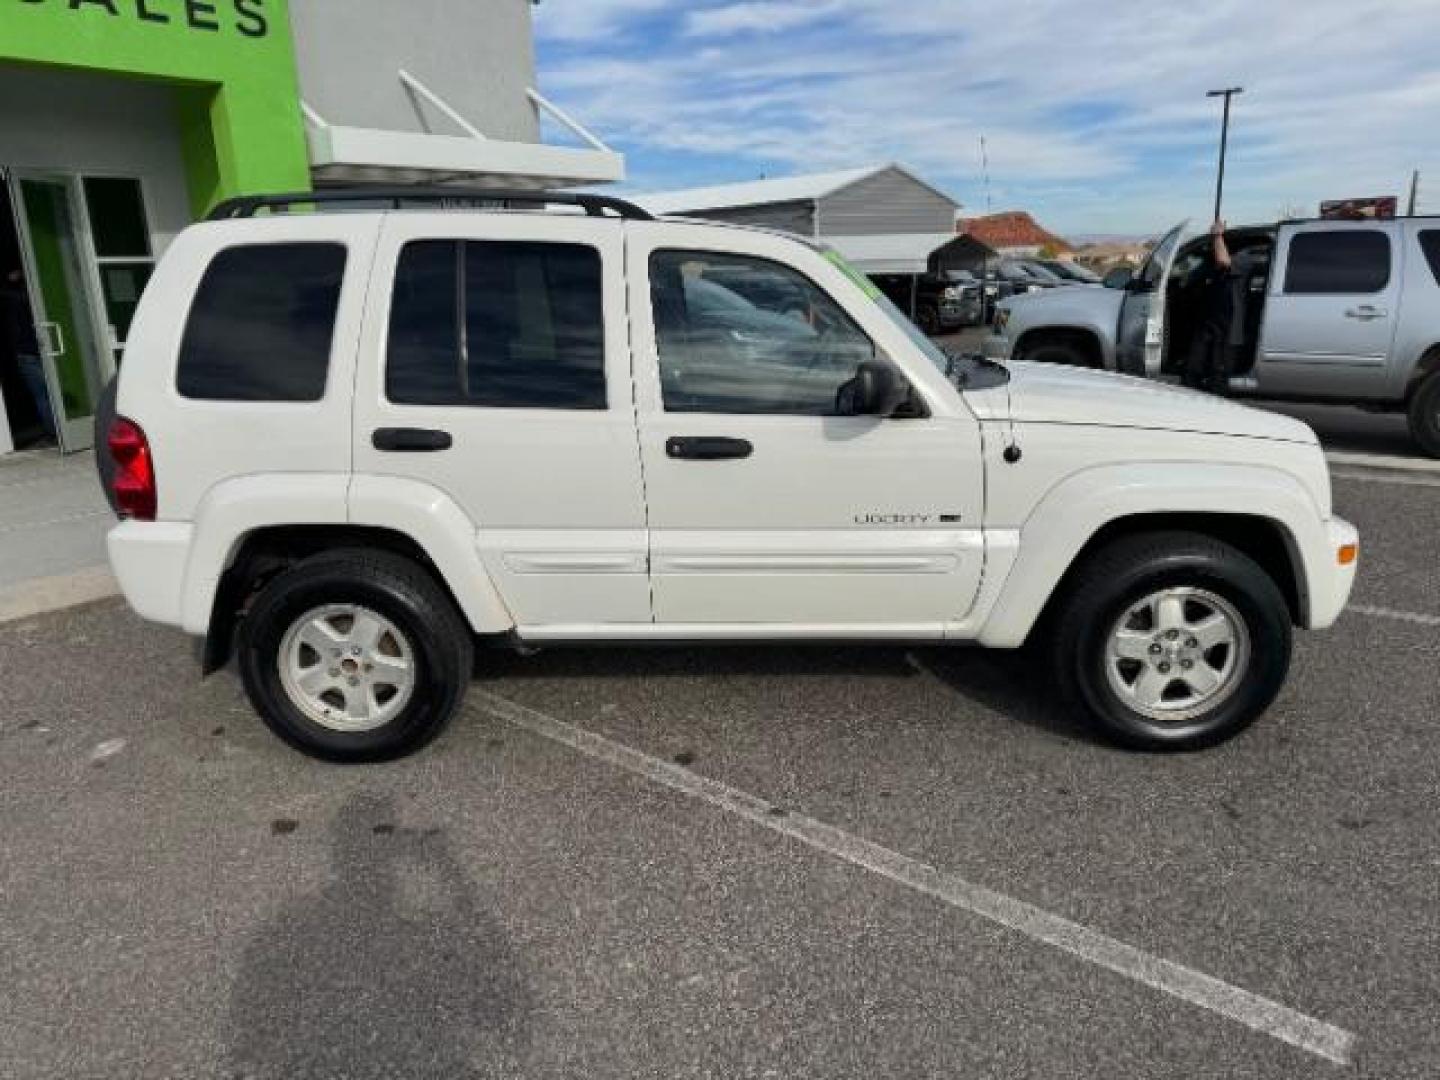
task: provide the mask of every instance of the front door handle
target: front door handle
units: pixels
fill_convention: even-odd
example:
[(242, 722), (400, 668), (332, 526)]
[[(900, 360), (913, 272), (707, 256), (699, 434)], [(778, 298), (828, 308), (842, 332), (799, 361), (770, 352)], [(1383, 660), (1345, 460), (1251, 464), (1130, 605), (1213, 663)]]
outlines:
[(453, 444), (453, 439), (449, 432), (433, 429), (401, 428), (382, 428), (375, 431), (372, 437), (372, 443), (375, 449), (385, 452), (410, 453), (433, 453), (450, 449)]
[(700, 436), (696, 437), (670, 437), (665, 444), (668, 458), (676, 459), (708, 461), (741, 459), (748, 458), (753, 454), (753, 445), (746, 439), (716, 436)]
[(1344, 313), (1346, 317), (1362, 321), (1371, 321), (1388, 317), (1388, 311), (1382, 308), (1378, 308), (1372, 305), (1362, 305), (1358, 307), (1347, 309)]

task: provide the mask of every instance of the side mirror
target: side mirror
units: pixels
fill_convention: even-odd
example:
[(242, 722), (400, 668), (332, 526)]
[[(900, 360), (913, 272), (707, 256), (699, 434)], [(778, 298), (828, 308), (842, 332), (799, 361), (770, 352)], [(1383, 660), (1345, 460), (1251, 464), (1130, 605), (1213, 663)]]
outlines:
[(1110, 289), (1125, 289), (1129, 287), (1134, 276), (1134, 271), (1128, 267), (1116, 267), (1105, 274), (1102, 280), (1103, 286)]
[(859, 365), (854, 377), (841, 386), (837, 395), (837, 410), (838, 415), (891, 417), (907, 402), (911, 393), (911, 387), (890, 364), (876, 361), (868, 361)]

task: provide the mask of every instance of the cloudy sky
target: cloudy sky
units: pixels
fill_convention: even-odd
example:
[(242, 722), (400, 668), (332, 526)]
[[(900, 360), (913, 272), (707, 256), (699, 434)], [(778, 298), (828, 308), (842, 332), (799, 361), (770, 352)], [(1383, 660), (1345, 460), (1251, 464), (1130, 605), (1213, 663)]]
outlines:
[(1247, 88), (1235, 108), (1226, 210), (1231, 221), (1266, 221), (1291, 206), (1312, 213), (1321, 198), (1403, 193), (1412, 167), (1423, 169), (1421, 207), (1440, 214), (1440, 0), (1009, 0), (544, 0), (535, 12), (541, 88), (628, 155), (630, 190), (646, 191), (901, 160), (920, 171), (975, 211), (986, 207), (979, 138), (988, 140), (991, 205), (1029, 208), (1057, 231), (1148, 234), (1184, 216), (1206, 217), (1212, 204), (1219, 107), (1204, 91), (1236, 83)]

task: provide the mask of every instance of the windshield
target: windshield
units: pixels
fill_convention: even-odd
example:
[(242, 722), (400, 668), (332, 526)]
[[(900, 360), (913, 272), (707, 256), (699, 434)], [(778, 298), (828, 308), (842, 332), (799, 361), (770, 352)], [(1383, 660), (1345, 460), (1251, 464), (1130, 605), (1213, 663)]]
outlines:
[(1064, 279), (1058, 274), (1052, 271), (1042, 264), (1035, 262), (1025, 262), (1020, 265), (1034, 278), (1039, 281), (1052, 284), (1061, 283)]
[(950, 357), (890, 301), (869, 278), (848, 263), (840, 253), (832, 248), (822, 246), (821, 251), (836, 267), (840, 269), (875, 303), (876, 307), (908, 337), (941, 372), (948, 373), (951, 366)]
[(1066, 280), (1075, 282), (1089, 280), (1077, 267), (1068, 265), (1058, 260), (1044, 260), (1039, 264), (1052, 273)]

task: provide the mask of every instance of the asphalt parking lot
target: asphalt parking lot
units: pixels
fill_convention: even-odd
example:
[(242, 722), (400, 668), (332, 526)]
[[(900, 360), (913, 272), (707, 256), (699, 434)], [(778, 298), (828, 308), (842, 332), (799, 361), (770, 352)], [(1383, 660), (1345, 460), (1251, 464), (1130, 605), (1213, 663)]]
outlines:
[(345, 769), (316, 764), (281, 746), (256, 721), (231, 673), (200, 683), (188, 641), (141, 623), (116, 601), (0, 625), (0, 814), (6, 853), (0, 865), (0, 1077), (960, 1076), (973, 1077), (1432, 1077), (1440, 1073), (1440, 831), (1440, 679), (1440, 481), (1343, 470), (1336, 505), (1363, 529), (1367, 551), (1353, 610), (1333, 632), (1301, 636), (1291, 683), (1275, 708), (1253, 731), (1221, 749), (1181, 758), (1133, 756), (1093, 742), (1015, 654), (892, 648), (593, 650), (484, 656), (464, 717), (427, 753), (392, 766)]

